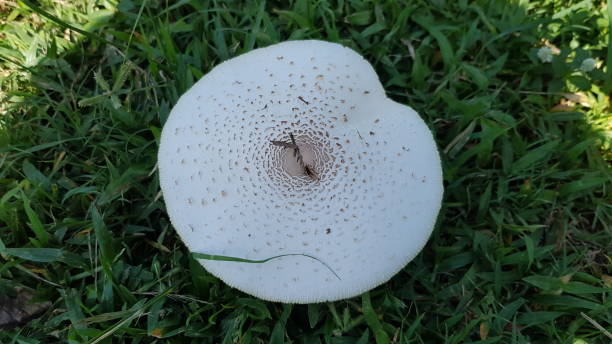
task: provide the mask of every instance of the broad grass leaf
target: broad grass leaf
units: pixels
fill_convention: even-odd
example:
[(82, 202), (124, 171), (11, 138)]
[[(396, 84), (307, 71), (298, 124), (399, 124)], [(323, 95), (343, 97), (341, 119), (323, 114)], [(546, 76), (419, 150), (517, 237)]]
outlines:
[(599, 139), (595, 137), (585, 139), (585, 140), (569, 148), (564, 156), (565, 160), (571, 162), (576, 161), (580, 155), (589, 150), (588, 149), (597, 145), (599, 141)]
[(480, 197), (477, 215), (477, 222), (481, 222), (486, 214), (490, 206), (491, 195), (492, 189), (492, 182), (488, 182), (486, 187), (485, 190)]
[(493, 121), (485, 118), (481, 118), (480, 122), (482, 130), (480, 133), (474, 134), (474, 136), (479, 135), (481, 139), (479, 143), (462, 152), (456, 159), (451, 162), (452, 168), (458, 168), (462, 166), (475, 155), (478, 155), (479, 160), (484, 160), (478, 163), (484, 163), (492, 157), (490, 153), (492, 150), (493, 144), (497, 138), (505, 133), (509, 129), (500, 126)]
[(483, 89), (489, 86), (489, 79), (485, 73), (480, 69), (473, 66), (467, 63), (463, 63), (462, 66), (463, 70), (467, 73), (471, 80), (476, 84), (478, 88)]
[(308, 304), (307, 307), (307, 315), (308, 313), (309, 324), (311, 328), (315, 328), (315, 327), (319, 320), (320, 314), (320, 304), (314, 303), (316, 304)]
[(50, 142), (45, 143), (31, 147), (28, 148), (24, 150), (20, 150), (19, 153), (17, 153), (11, 156), (12, 159), (15, 159), (19, 157), (37, 152), (42, 150), (46, 150), (62, 144), (64, 143), (68, 143), (68, 142), (81, 140), (84, 138), (80, 137), (76, 137), (74, 138), (73, 138), (61, 140)]
[(513, 319), (516, 313), (527, 301), (527, 300), (520, 298), (504, 306), (501, 311), (499, 311), (496, 318), (493, 323), (495, 328), (499, 331), (510, 321)]
[[(114, 240), (110, 231), (108, 231), (101, 215), (96, 207), (92, 206), (90, 212), (93, 227), (97, 242), (100, 247), (100, 257), (102, 264), (110, 274), (112, 262), (114, 258), (116, 253), (115, 244)], [(112, 277), (111, 273), (108, 277)]]
[(80, 293), (75, 289), (71, 288), (69, 289), (61, 290), (60, 292), (62, 295), (69, 319), (76, 330), (83, 329), (87, 327), (86, 322), (82, 321), (85, 317), (83, 312), (80, 306), (82, 303), (80, 297)]
[(65, 92), (65, 89), (58, 83), (48, 78), (35, 75), (31, 76), (33, 82), (39, 87), (45, 89), (54, 91), (59, 92)]
[(67, 200), (76, 195), (83, 194), (94, 194), (98, 193), (98, 191), (97, 187), (93, 186), (80, 186), (71, 189), (66, 192), (63, 197), (61, 202), (62, 204)]
[(1, 253), (17, 257), (23, 259), (35, 262), (47, 263), (54, 262), (60, 262), (64, 257), (63, 253), (61, 249), (53, 248), (5, 248)]
[(587, 175), (582, 178), (576, 181), (571, 182), (563, 185), (559, 190), (559, 194), (562, 196), (567, 196), (588, 190), (601, 190), (601, 188), (605, 183), (610, 181), (610, 177), (602, 177), (594, 175)]
[(24, 195), (23, 200), (24, 209), (28, 218), (30, 227), (35, 234), (37, 239), (41, 246), (46, 246), (50, 238), (49, 234), (44, 227), (42, 222), (35, 211), (31, 208), (30, 204), (30, 200)]
[(539, 162), (540, 163), (544, 162), (548, 156), (557, 149), (560, 141), (558, 140), (553, 140), (542, 145), (529, 151), (522, 157), (513, 164), (512, 172), (516, 174), (526, 169), (537, 166)]
[(390, 339), (388, 335), (385, 331), (371, 303), (370, 296), (369, 292), (365, 292), (367, 293), (362, 294), (362, 307), (363, 313), (365, 317), (366, 322), (374, 334), (375, 338), (377, 344), (386, 344), (390, 343)]
[(447, 258), (440, 262), (438, 266), (438, 270), (444, 272), (448, 271), (452, 271), (470, 264), (474, 261), (474, 254), (471, 252), (463, 252), (456, 255)]
[(99, 298), (99, 302), (100, 310), (104, 312), (112, 312), (113, 308), (115, 297), (113, 285), (113, 280), (109, 278), (105, 278), (102, 283), (102, 287), (101, 294)]
[(29, 181), (36, 185), (43, 187), (47, 192), (51, 189), (51, 182), (47, 176), (46, 176), (32, 164), (26, 159), (23, 163), (23, 171)]
[(88, 267), (87, 261), (82, 257), (74, 253), (55, 248), (0, 248), (0, 253), (12, 256), (34, 262), (45, 263), (62, 262), (70, 266), (85, 269)]
[[(530, 252), (520, 251), (503, 257), (499, 262), (503, 265), (509, 265), (524, 264), (526, 267), (529, 263)], [(538, 260), (549, 254), (555, 247), (554, 245), (547, 245), (549, 246), (536, 247), (533, 253), (534, 260)]]
[(588, 91), (590, 90), (592, 86), (591, 81), (587, 78), (583, 76), (579, 75), (573, 75), (568, 78), (568, 81), (582, 91)]
[(536, 302), (544, 306), (554, 307), (558, 309), (574, 310), (581, 309), (595, 310), (602, 306), (599, 303), (581, 298), (573, 296), (567, 295), (538, 295), (533, 298), (533, 302)]
[(159, 338), (163, 332), (162, 329), (158, 328), (158, 324), (160, 319), (160, 313), (164, 305), (165, 299), (163, 299), (158, 302), (152, 305), (147, 315), (147, 332), (150, 336), (154, 336)]
[(386, 29), (386, 25), (379, 23), (374, 23), (361, 32), (360, 35), (361, 37), (366, 38), (376, 34)]
[(556, 277), (548, 276), (533, 275), (528, 277), (523, 278), (523, 280), (534, 286), (542, 290), (547, 291), (556, 291), (561, 289), (563, 284), (560, 278)]
[(555, 320), (556, 319), (565, 313), (561, 312), (537, 311), (535, 312), (530, 312), (524, 313), (519, 316), (517, 320), (518, 324), (526, 327), (531, 326), (537, 325)]
[(270, 337), (269, 344), (283, 344), (285, 343), (284, 339), (285, 335), (285, 329), (287, 321), (291, 313), (293, 308), (293, 304), (283, 304), (283, 311), (281, 315), (275, 325), (271, 333)]
[(134, 167), (129, 167), (117, 178), (112, 179), (98, 199), (98, 204), (103, 205), (108, 203), (115, 199), (128, 190), (134, 185), (147, 176), (149, 172), (148, 170), (140, 166), (132, 166)]
[(366, 328), (366, 329), (361, 336), (355, 343), (356, 344), (365, 344), (369, 343), (369, 329)]
[(189, 272), (191, 283), (193, 284), (193, 288), (196, 293), (196, 295), (200, 295), (206, 297), (208, 296), (207, 292), (209, 289), (211, 283), (214, 283), (214, 280), (212, 280), (210, 275), (194, 257), (189, 257)]
[(612, 288), (606, 288), (596, 287), (582, 282), (574, 281), (563, 285), (563, 289), (566, 293), (578, 295), (583, 294), (593, 294), (608, 293), (612, 293)]
[(404, 334), (405, 338), (409, 340), (410, 339), (412, 338), (417, 329), (421, 326), (421, 322), (423, 318), (426, 315), (422, 312), (412, 323), (408, 329)]
[(308, 19), (300, 14), (294, 11), (280, 10), (276, 10), (275, 12), (282, 16), (287, 18), (296, 23), (300, 28), (305, 29), (310, 29), (312, 26)]
[(370, 24), (372, 16), (372, 14), (370, 10), (365, 10), (363, 11), (355, 12), (345, 17), (345, 21), (350, 24), (353, 25), (362, 26)]
[(447, 71), (454, 64), (455, 60), (454, 50), (447, 36), (443, 34), (439, 27), (433, 24), (430, 18), (416, 15), (411, 19), (418, 24), (422, 26), (434, 37), (440, 48), (440, 53), (441, 53), (445, 68)]
[(450, 158), (454, 158), (456, 155), (465, 145), (471, 138), (471, 136), (476, 126), (476, 120), (472, 120), (467, 127), (458, 134), (444, 149), (444, 153), (449, 155)]
[(534, 240), (528, 235), (524, 235), (523, 237), (523, 241), (524, 241), (528, 259), (528, 263), (527, 268), (528, 270), (532, 263), (533, 264), (535, 257), (535, 247)]
[(61, 261), (68, 265), (73, 267), (77, 267), (83, 269), (87, 269), (90, 267), (87, 260), (83, 257), (78, 254), (69, 251), (63, 250), (62, 251), (62, 256)]
[(230, 58), (230, 53), (227, 44), (223, 28), (222, 27), (221, 19), (219, 16), (215, 16), (214, 20), (213, 20), (215, 28), (213, 35), (213, 40), (214, 46), (218, 56), (222, 61), (226, 60)]

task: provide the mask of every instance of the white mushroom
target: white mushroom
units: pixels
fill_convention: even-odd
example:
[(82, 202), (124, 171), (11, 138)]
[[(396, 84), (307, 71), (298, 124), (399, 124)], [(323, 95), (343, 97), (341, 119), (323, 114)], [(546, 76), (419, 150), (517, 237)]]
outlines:
[(162, 190), (171, 221), (188, 248), (194, 252), (258, 260), (280, 255), (291, 254), (260, 264), (206, 260), (198, 260), (206, 269), (230, 285), (252, 295), (268, 300), (295, 303), (323, 302), (352, 297), (386, 282), (420, 252), (432, 231), (441, 203), (443, 191), (440, 159), (431, 132), (415, 111), (388, 98), (371, 65), (354, 51), (338, 44), (311, 40), (286, 42), (255, 50), (222, 63), (201, 79), (179, 99), (163, 128), (159, 153), (159, 168)]

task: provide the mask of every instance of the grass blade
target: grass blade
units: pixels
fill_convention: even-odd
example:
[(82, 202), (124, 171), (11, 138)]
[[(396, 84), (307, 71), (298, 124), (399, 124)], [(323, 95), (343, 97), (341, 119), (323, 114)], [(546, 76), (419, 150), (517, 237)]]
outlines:
[(1, 253), (17, 257), (23, 259), (35, 262), (46, 263), (56, 262), (62, 260), (63, 256), (62, 250), (54, 248), (6, 248), (1, 251)]
[(30, 206), (30, 200), (23, 194), (23, 200), (24, 208), (29, 221), (29, 225), (32, 230), (35, 234), (41, 246), (46, 246), (49, 240), (50, 236), (45, 229), (43, 224), (38, 216)]
[(384, 330), (382, 325), (375, 311), (372, 306), (370, 298), (370, 294), (371, 293), (367, 292), (362, 295), (362, 307), (366, 322), (374, 334), (377, 344), (390, 344), (390, 339), (388, 335)]
[(218, 255), (214, 255), (202, 253), (192, 253), (192, 257), (196, 259), (201, 259), (217, 261), (237, 262), (258, 264), (265, 263), (269, 261), (283, 257), (292, 256), (302, 256), (310, 258), (315, 260), (319, 262), (325, 266), (329, 271), (333, 273), (335, 277), (341, 280), (340, 276), (327, 264), (323, 261), (313, 256), (306, 254), (284, 254), (271, 257), (265, 259), (257, 260), (253, 260), (236, 257)]

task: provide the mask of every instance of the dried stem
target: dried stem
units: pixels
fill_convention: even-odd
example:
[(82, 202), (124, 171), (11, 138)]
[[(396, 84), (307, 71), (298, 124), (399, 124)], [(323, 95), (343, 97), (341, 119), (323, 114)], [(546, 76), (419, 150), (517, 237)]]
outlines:
[(304, 172), (307, 176), (314, 180), (319, 180), (318, 176), (312, 167), (304, 163), (303, 157), (292, 133), (289, 133), (290, 139), (291, 139), (291, 143), (280, 141), (271, 140), (272, 145), (279, 146), (285, 148), (289, 148), (293, 149), (293, 155)]
[(298, 147), (298, 146), (294, 144), (281, 141), (278, 141), (272, 140), (271, 143), (276, 146), (279, 146), (285, 148), (297, 149)]

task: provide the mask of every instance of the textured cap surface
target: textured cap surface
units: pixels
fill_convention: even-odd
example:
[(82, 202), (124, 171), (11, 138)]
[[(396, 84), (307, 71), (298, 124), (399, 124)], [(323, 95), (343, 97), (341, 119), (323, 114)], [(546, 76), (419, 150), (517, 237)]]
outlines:
[[(170, 218), (180, 236), (191, 251), (257, 260), (284, 254), (306, 254), (312, 256), (286, 256), (260, 264), (199, 260), (206, 269), (233, 287), (266, 300), (300, 303), (331, 301), (358, 295), (388, 280), (418, 254), (431, 234), (441, 203), (443, 193), (441, 163), (431, 132), (414, 110), (388, 99), (372, 66), (353, 50), (337, 44), (319, 41), (289, 41), (253, 51), (222, 63), (201, 79), (179, 99), (163, 128), (159, 153), (159, 170), (162, 190)], [(290, 133), (294, 136), (305, 166), (311, 167), (312, 175), (305, 173), (302, 165), (296, 164), (295, 150), (291, 145)], [(322, 262), (336, 273), (337, 277)]]

